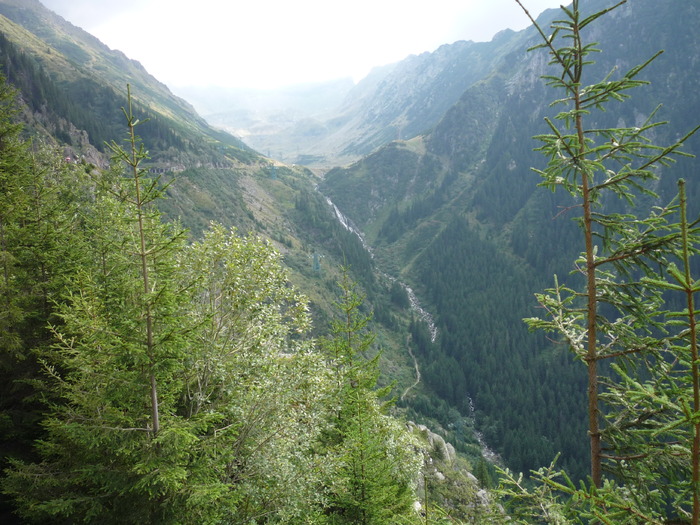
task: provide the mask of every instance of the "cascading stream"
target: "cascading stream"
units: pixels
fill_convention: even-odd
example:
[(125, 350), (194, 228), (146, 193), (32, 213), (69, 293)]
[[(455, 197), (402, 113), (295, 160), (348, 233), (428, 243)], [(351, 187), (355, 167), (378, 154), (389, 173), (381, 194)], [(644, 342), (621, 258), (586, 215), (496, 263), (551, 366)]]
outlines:
[(329, 205), (333, 210), (336, 217), (343, 227), (348, 231), (352, 233), (357, 236), (365, 250), (373, 257), (373, 254), (371, 248), (367, 243), (362, 233), (352, 222), (348, 217), (346, 217), (332, 201), (329, 197), (325, 196), (324, 197)]
[[(438, 333), (438, 329), (434, 322), (433, 316), (421, 306), (415, 293), (412, 288), (393, 277), (382, 272), (382, 277), (393, 282), (398, 282), (405, 290), (408, 296), (411, 309), (416, 312), (419, 318), (427, 324), (431, 338), (431, 342), (435, 343)], [(324, 195), (324, 197), (334, 213), (337, 219), (346, 230), (356, 235), (367, 252), (373, 257), (371, 248), (366, 241), (363, 234), (348, 217), (346, 217), (330, 198)], [(498, 455), (490, 449), (485, 441), (481, 432), (475, 431), (474, 434), (482, 450), (482, 453), (487, 460), (497, 463), (500, 459)], [(408, 346), (410, 356), (413, 360), (416, 373), (416, 382), (407, 388), (401, 396), (402, 400), (408, 393), (412, 389), (420, 382), (421, 377), (418, 362), (416, 358)], [(475, 409), (473, 401), (470, 397), (469, 402), (471, 412), (470, 417), (474, 419), (474, 413)]]
[[(422, 308), (412, 288), (404, 283), (398, 281), (400, 285), (404, 288), (408, 296), (411, 309), (417, 313), (420, 319), (424, 321), (428, 325), (431, 336), (431, 342), (435, 342), (438, 331), (431, 314)], [(357, 236), (365, 250), (373, 257), (372, 249), (366, 241), (362, 233), (347, 216), (346, 217), (330, 198), (322, 194), (325, 199), (333, 211), (337, 219), (346, 230)], [(395, 281), (396, 279), (383, 273), (382, 275), (392, 281)]]

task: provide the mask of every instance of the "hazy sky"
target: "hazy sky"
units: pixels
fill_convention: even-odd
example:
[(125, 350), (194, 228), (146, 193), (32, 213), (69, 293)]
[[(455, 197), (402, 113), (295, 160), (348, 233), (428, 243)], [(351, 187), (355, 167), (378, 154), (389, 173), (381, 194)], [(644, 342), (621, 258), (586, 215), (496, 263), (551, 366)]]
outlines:
[[(209, 85), (264, 88), (352, 76), (356, 81), (366, 75), (373, 66), (384, 65), (459, 40), (489, 41), (496, 32), (506, 28), (520, 30), (530, 23), (514, 0), (355, 0), (351, 1), (309, 0), (39, 0), (48, 8), (97, 37), (109, 47), (123, 51), (130, 58), (140, 61), (152, 75), (170, 86)], [(558, 7), (562, 0), (523, 0), (524, 4), (535, 17), (548, 7)]]

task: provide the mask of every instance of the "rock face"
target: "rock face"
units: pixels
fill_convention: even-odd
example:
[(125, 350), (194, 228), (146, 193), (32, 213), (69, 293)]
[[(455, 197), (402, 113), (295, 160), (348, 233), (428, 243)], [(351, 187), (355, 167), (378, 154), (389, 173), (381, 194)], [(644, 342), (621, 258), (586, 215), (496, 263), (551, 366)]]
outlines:
[(456, 452), (454, 446), (450, 443), (446, 442), (443, 437), (433, 432), (424, 425), (417, 425), (412, 422), (408, 424), (410, 429), (413, 424), (413, 428), (424, 434), (430, 447), (437, 459), (446, 463), (451, 464), (456, 460)]
[(410, 56), (398, 63), (379, 69), (362, 81), (349, 93), (341, 110), (341, 117), (335, 120), (342, 124), (314, 146), (319, 153), (346, 160), (366, 155), (392, 140), (408, 140), (432, 128), (469, 87), (481, 80), (492, 70), (493, 64), (516, 37), (517, 33), (509, 32), (487, 43), (461, 41), (442, 46), (433, 52)]
[(423, 514), (427, 512), (425, 505), (436, 506), (448, 511), (452, 516), (461, 519), (480, 520), (503, 517), (503, 511), (495, 504), (486, 488), (482, 487), (478, 479), (469, 470), (470, 466), (464, 458), (457, 455), (455, 448), (442, 437), (423, 425), (410, 422), (406, 425), (416, 436), (425, 458), (423, 470), (417, 482), (419, 500), (414, 505), (417, 512)]

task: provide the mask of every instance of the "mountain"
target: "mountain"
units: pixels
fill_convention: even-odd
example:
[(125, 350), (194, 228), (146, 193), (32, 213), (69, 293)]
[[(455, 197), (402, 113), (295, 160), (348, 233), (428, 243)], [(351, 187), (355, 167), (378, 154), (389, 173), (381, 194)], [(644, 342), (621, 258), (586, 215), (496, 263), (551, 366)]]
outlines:
[[(191, 106), (150, 75), (142, 66), (119, 51), (110, 49), (97, 39), (46, 9), (36, 0), (0, 0), (0, 60), (2, 73), (19, 91), (27, 133), (58, 148), (66, 160), (104, 166), (109, 162), (108, 142), (122, 140), (126, 132), (122, 109), (127, 103), (127, 85), (130, 89), (136, 115), (144, 122), (137, 129), (150, 156), (146, 166), (167, 182), (176, 181), (168, 187), (168, 198), (159, 205), (167, 218), (180, 220), (196, 238), (214, 220), (243, 232), (255, 231), (271, 240), (284, 255), (295, 282), (304, 288), (322, 328), (333, 299), (333, 284), (342, 261), (353, 264), (357, 281), (370, 279), (370, 259), (357, 236), (343, 229), (323, 196), (314, 190), (319, 181), (315, 175), (301, 167), (290, 167), (264, 157), (231, 135), (209, 125)], [(322, 269), (313, 264), (314, 255), (323, 260)]]
[[(379, 147), (395, 139), (410, 139), (433, 127), (469, 87), (491, 73), (494, 61), (522, 45), (524, 33), (505, 30), (488, 42), (461, 41), (418, 55), (412, 55), (399, 62), (373, 69), (368, 76), (349, 89), (347, 80), (312, 86), (301, 86), (268, 92), (260, 91), (244, 94), (239, 91), (215, 88), (181, 90), (184, 96), (190, 95), (209, 123), (234, 133), (255, 149), (269, 152), (277, 158), (310, 166), (326, 166), (343, 165), (371, 153)], [(316, 101), (315, 105), (303, 107), (299, 99), (290, 100), (290, 94), (307, 94), (306, 101)], [(220, 108), (212, 112), (207, 105), (214, 101)], [(322, 96), (332, 88), (336, 98)], [(263, 113), (258, 119), (250, 116)]]
[[(189, 104), (174, 95), (136, 63), (42, 7), (38, 1), (0, 0), (0, 68), (5, 78), (17, 89), (25, 131), (39, 148), (46, 144), (56, 149), (56, 167), (64, 162), (84, 165), (69, 171), (97, 178), (105, 173), (94, 168), (109, 166), (107, 141), (120, 142), (126, 136), (122, 109), (133, 99), (136, 114), (142, 122), (137, 131), (151, 157), (143, 166), (159, 176), (167, 186), (168, 199), (158, 205), (168, 219), (178, 220), (198, 239), (211, 220), (268, 238), (281, 253), (295, 285), (310, 298), (316, 334), (326, 335), (338, 292), (337, 283), (340, 265), (348, 265), (352, 277), (367, 296), (362, 314), (375, 312), (372, 328), (378, 342), (369, 352), (383, 351), (377, 361), (382, 368), (381, 387), (395, 382), (398, 391), (422, 390), (423, 385), (415, 383), (415, 361), (405, 350), (406, 331), (415, 302), (400, 283), (377, 271), (371, 256), (356, 233), (349, 230), (335, 208), (315, 188), (320, 180), (309, 170), (296, 166), (287, 166), (264, 157), (230, 135), (208, 125)], [(458, 436), (433, 418), (431, 428), (460, 439), (455, 448), (481, 460), (480, 446), (470, 431)], [(2, 436), (3, 447), (21, 455), (29, 448), (30, 440), (9, 436), (7, 423)], [(449, 453), (442, 458), (452, 471), (444, 475), (434, 467), (435, 476), (457, 479), (462, 493), (466, 485)], [(6, 500), (0, 499), (0, 512), (5, 518)], [(6, 377), (16, 378), (17, 371), (9, 367)], [(431, 444), (439, 440), (445, 450), (444, 439), (428, 438)], [(25, 423), (36, 432), (35, 420)], [(419, 421), (435, 415), (425, 412)], [(26, 418), (24, 406), (16, 411)], [(442, 401), (443, 412), (450, 410)]]
[[(548, 72), (546, 54), (525, 51), (539, 39), (533, 28), (517, 33), (506, 31), (488, 43), (459, 42), (376, 70), (354, 87), (346, 81), (284, 93), (279, 106), (260, 116), (260, 103), (243, 92), (228, 105), (207, 107), (236, 130), (253, 129), (242, 141), (213, 127), (136, 63), (44, 9), (36, 0), (0, 0), (0, 47), (4, 75), (20, 90), (29, 131), (60, 146), (71, 159), (83, 157), (96, 164), (107, 163), (104, 142), (124, 135), (119, 108), (125, 104), (125, 86), (130, 83), (137, 109), (148, 121), (142, 128), (154, 168), (168, 180), (177, 175), (163, 209), (170, 218), (180, 218), (196, 237), (212, 219), (265, 235), (281, 250), (297, 284), (311, 298), (319, 327), (327, 318), (337, 263), (349, 264), (374, 310), (378, 339), (384, 349), (383, 370), (400, 384), (398, 408), (415, 420), (428, 417), (462, 450), (479, 457), (481, 445), (469, 436), (475, 424), (484, 442), (512, 468), (525, 471), (549, 463), (557, 452), (563, 452), (561, 463), (575, 475), (582, 475), (585, 452), (584, 384), (578, 364), (541, 334), (529, 334), (521, 320), (534, 314), (534, 293), (552, 284), (552, 273), (566, 277), (579, 250), (568, 198), (537, 189), (538, 177), (529, 169), (546, 165), (531, 137), (545, 130), (543, 119), (555, 97), (539, 77)], [(665, 47), (667, 52), (643, 73), (653, 84), (600, 118), (623, 124), (637, 124), (661, 102), (665, 103), (657, 116), (671, 125), (654, 131), (659, 142), (681, 135), (693, 125), (700, 105), (696, 91), (699, 8), (693, 4), (635, 0), (591, 26), (590, 37), (601, 42), (598, 70), (626, 69)], [(255, 139), (263, 152), (276, 144), (292, 158), (320, 166), (352, 164), (330, 170), (322, 180), (305, 168), (272, 161), (250, 148)], [(692, 180), (692, 163), (685, 161), (666, 169), (658, 191), (665, 199), (674, 193), (677, 176)], [(400, 282), (408, 283), (435, 321), (437, 337), (432, 334)], [(339, 223), (325, 195), (344, 213), (343, 223), (358, 229), (362, 239)], [(282, 105), (300, 110), (280, 123), (274, 113)], [(421, 383), (410, 389), (415, 378), (411, 354), (418, 358)], [(244, 115), (244, 127), (226, 120), (232, 111)], [(307, 94), (322, 95), (323, 105), (309, 104)], [(539, 20), (545, 27), (556, 12), (548, 10)], [(687, 151), (700, 152), (697, 138), (688, 142)], [(590, 0), (590, 10), (609, 4), (600, 0)], [(689, 188), (692, 202), (700, 202), (698, 189)], [(410, 332), (410, 355), (404, 346)]]
[[(127, 84), (134, 102), (134, 111), (142, 122), (137, 130), (151, 158), (144, 165), (168, 184), (167, 198), (158, 204), (167, 219), (179, 220), (195, 240), (215, 221), (244, 233), (253, 232), (269, 240), (280, 251), (293, 283), (309, 298), (315, 335), (325, 335), (334, 311), (341, 265), (346, 265), (366, 297), (366, 312), (375, 311), (372, 328), (382, 349), (380, 384), (396, 383), (396, 392), (403, 392), (415, 382), (415, 364), (404, 345), (412, 308), (403, 286), (377, 271), (371, 254), (366, 249), (361, 238), (342, 224), (333, 207), (316, 188), (321, 179), (303, 166), (291, 166), (266, 158), (228, 133), (211, 127), (191, 106), (150, 75), (137, 63), (46, 9), (38, 1), (0, 0), (0, 71), (18, 91), (26, 131), (35, 141), (52, 145), (67, 162), (80, 162), (105, 168), (109, 163), (109, 150), (104, 143), (125, 139), (126, 129), (121, 108), (127, 105)], [(479, 458), (481, 452), (472, 433), (466, 433), (455, 446)], [(440, 430), (432, 414), (416, 416), (414, 420)], [(441, 432), (448, 437), (446, 426)]]
[[(37, 116), (42, 110), (55, 114), (54, 121), (63, 119), (52, 132), (67, 140), (70, 131), (66, 127), (71, 122), (78, 128), (88, 132), (88, 141), (99, 150), (103, 150), (102, 143), (113, 138), (120, 121), (120, 115), (112, 102), (124, 100), (127, 83), (131, 85), (133, 98), (141, 108), (153, 118), (154, 134), (161, 133), (159, 148), (162, 154), (171, 146), (196, 152), (211, 150), (213, 144), (232, 146), (228, 153), (236, 157), (245, 158), (251, 151), (243, 143), (210, 127), (185, 101), (173, 95), (166, 86), (155, 79), (137, 62), (129, 59), (121, 52), (111, 50), (97, 39), (46, 9), (36, 0), (8, 0), (0, 3), (1, 24), (0, 29), (7, 43), (20, 47), (23, 58), (31, 62), (30, 70), (16, 71), (8, 64), (9, 56), (5, 61), (7, 78), (20, 88), (28, 104), (34, 111), (37, 125), (43, 121)], [(50, 96), (56, 100), (46, 100)]]
[(178, 93), (192, 103), (201, 115), (205, 115), (208, 122), (239, 137), (256, 150), (283, 161), (296, 160), (303, 155), (299, 150), (296, 142), (302, 136), (312, 137), (322, 121), (334, 113), (354, 84), (350, 78), (331, 81), (298, 85), (266, 90), (237, 88), (207, 87), (180, 87), (176, 89)]
[[(348, 167), (330, 170), (319, 188), (363, 231), (379, 265), (413, 286), (435, 317), (439, 337), (434, 344), (419, 327), (413, 331), (414, 350), (422, 365), (422, 377), (440, 396), (465, 413), (473, 412), (485, 439), (514, 469), (525, 471), (550, 462), (557, 450), (563, 453), (561, 461), (570, 471), (584, 476), (586, 436), (584, 411), (585, 387), (579, 364), (539, 334), (529, 334), (521, 319), (537, 315), (534, 293), (552, 285), (553, 273), (566, 280), (581, 249), (568, 196), (536, 188), (540, 178), (529, 169), (546, 167), (546, 159), (533, 150), (539, 143), (530, 137), (548, 131), (543, 118), (555, 114), (549, 103), (560, 96), (544, 86), (541, 76), (548, 73), (546, 53), (540, 51), (527, 53), (526, 49), (540, 42), (532, 27), (520, 36), (520, 45), (492, 58), (489, 73), (468, 87), (431, 131), (408, 140), (396, 140)], [(595, 71), (601, 78), (609, 71), (619, 75), (664, 48), (666, 52), (644, 71), (643, 78), (652, 84), (635, 92), (625, 104), (612, 103), (593, 125), (638, 126), (662, 103), (655, 118), (670, 124), (654, 130), (654, 141), (668, 144), (696, 126), (699, 110), (697, 58), (700, 42), (694, 28), (700, 20), (700, 7), (690, 3), (663, 3), (643, 0), (628, 3), (592, 25), (586, 37), (601, 43)], [(665, 203), (675, 194), (677, 177), (697, 181), (696, 164), (683, 160), (665, 169), (657, 190)], [(685, 145), (689, 153), (700, 153), (700, 139), (696, 136)], [(694, 196), (689, 199), (697, 209), (700, 186), (692, 183)], [(595, 0), (587, 8), (593, 11), (610, 3)], [(547, 11), (540, 20), (544, 28), (553, 14)]]

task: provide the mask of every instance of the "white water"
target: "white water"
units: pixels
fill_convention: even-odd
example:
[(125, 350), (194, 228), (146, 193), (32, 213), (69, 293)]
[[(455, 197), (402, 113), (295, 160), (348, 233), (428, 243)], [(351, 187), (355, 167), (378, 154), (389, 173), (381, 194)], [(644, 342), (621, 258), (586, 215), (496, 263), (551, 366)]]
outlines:
[[(431, 314), (422, 308), (413, 290), (406, 283), (398, 282), (406, 291), (408, 296), (411, 309), (417, 313), (420, 319), (424, 321), (428, 326), (431, 337), (431, 342), (435, 342), (438, 332)], [(346, 217), (330, 198), (324, 195), (327, 202), (334, 212), (337, 219), (346, 230), (356, 235), (361, 242), (366, 251), (373, 257), (371, 248), (366, 241), (362, 233), (353, 223), (348, 217)], [(393, 281), (396, 279), (385, 274), (384, 276)]]
[(348, 231), (356, 235), (367, 252), (373, 257), (372, 251), (370, 246), (366, 242), (364, 236), (360, 230), (353, 224), (351, 220), (342, 213), (337, 206), (333, 203), (329, 197), (324, 196), (327, 202), (333, 210), (336, 217), (343, 227)]
[(421, 307), (414, 292), (410, 287), (403, 283), (399, 284), (403, 286), (407, 293), (409, 300), (412, 309), (418, 313), (420, 319), (424, 321), (428, 326), (431, 336), (431, 342), (434, 343), (438, 333), (437, 327), (435, 326), (433, 318), (431, 314)]
[[(433, 316), (423, 308), (421, 306), (412, 288), (404, 283), (398, 281), (401, 286), (405, 289), (408, 296), (411, 309), (417, 313), (420, 319), (424, 321), (428, 326), (431, 337), (431, 342), (434, 344), (438, 334), (438, 330), (434, 322)], [(354, 225), (350, 219), (346, 217), (332, 201), (329, 197), (324, 196), (329, 205), (333, 210), (338, 220), (345, 229), (354, 234), (359, 238), (364, 248), (373, 256), (371, 248), (366, 242), (362, 233)], [(485, 441), (482, 433), (474, 430), (474, 434), (482, 450), (482, 453), (485, 458), (493, 463), (498, 463), (500, 460), (499, 456), (491, 449)], [(416, 371), (417, 381), (403, 393), (402, 398), (414, 387), (420, 382), (420, 372), (416, 358), (408, 349), (413, 360)], [(474, 419), (474, 401), (469, 397), (470, 417)], [(381, 274), (393, 282), (397, 279), (386, 274)]]

